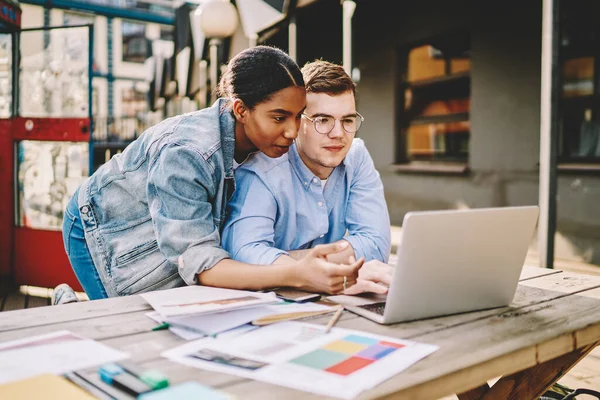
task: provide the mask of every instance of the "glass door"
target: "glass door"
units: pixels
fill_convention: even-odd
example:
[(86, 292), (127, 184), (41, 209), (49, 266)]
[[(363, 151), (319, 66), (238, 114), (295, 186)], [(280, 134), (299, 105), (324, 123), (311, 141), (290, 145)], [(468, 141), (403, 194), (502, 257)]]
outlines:
[(49, 287), (65, 282), (79, 289), (79, 285), (71, 270), (63, 245), (61, 229), (64, 211), (69, 200), (89, 173), (90, 162), (91, 102), (91, 70), (93, 31), (91, 25), (24, 30), (19, 34), (20, 54), (18, 73), (17, 116), (13, 122), (13, 145), (15, 161), (14, 206), (14, 273), (17, 283)]

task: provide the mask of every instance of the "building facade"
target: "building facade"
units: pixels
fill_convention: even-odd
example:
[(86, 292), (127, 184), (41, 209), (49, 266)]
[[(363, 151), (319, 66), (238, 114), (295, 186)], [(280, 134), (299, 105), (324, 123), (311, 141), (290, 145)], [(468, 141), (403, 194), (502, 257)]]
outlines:
[[(360, 79), (358, 86), (359, 110), (366, 120), (358, 135), (365, 140), (383, 180), (392, 223), (400, 226), (406, 211), (417, 210), (494, 207), (538, 204), (539, 185), (542, 1), (521, 2), (515, 0), (494, 4), (463, 0), (449, 2), (441, 0), (407, 1), (358, 1), (353, 23), (353, 64)], [(596, 60), (598, 34), (594, 21), (599, 6), (592, 1), (564, 1), (560, 3), (559, 42), (559, 127), (557, 221), (555, 253), (557, 258), (600, 264), (600, 148), (598, 123), (599, 69)], [(297, 11), (298, 60), (300, 64), (319, 58), (341, 63), (342, 13), (339, 2), (322, 0)], [(288, 34), (284, 30), (267, 41), (285, 47)]]

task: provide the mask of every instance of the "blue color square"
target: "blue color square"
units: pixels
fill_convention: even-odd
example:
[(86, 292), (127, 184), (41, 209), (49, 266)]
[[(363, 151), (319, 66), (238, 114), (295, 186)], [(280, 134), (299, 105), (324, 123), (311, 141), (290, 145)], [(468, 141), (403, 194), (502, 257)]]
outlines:
[(357, 357), (360, 357), (373, 360), (377, 360), (382, 358), (396, 350), (396, 348), (385, 346), (378, 344), (376, 344), (356, 354)]

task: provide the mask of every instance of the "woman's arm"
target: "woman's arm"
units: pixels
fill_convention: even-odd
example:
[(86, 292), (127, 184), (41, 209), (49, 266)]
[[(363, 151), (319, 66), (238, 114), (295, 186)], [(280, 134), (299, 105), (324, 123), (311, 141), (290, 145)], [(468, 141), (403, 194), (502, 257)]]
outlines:
[(259, 290), (283, 286), (296, 288), (314, 292), (335, 294), (344, 291), (344, 275), (346, 279), (346, 288), (354, 285), (358, 277), (358, 272), (365, 260), (361, 259), (349, 265), (332, 263), (326, 260), (329, 254), (345, 250), (347, 244), (337, 242), (332, 244), (317, 246), (309, 251), (306, 256), (299, 260), (287, 259), (271, 265), (252, 265), (229, 259), (221, 260), (213, 267), (204, 271), (198, 275), (198, 282), (203, 285), (237, 289)]

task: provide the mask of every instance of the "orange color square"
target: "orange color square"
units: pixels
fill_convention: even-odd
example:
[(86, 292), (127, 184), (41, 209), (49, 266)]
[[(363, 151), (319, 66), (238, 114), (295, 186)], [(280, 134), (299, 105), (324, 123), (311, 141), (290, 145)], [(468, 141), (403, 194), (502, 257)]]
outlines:
[(331, 367), (327, 368), (326, 371), (340, 375), (346, 376), (351, 374), (365, 367), (374, 362), (374, 360), (370, 360), (358, 357), (351, 357), (340, 363), (336, 364)]

